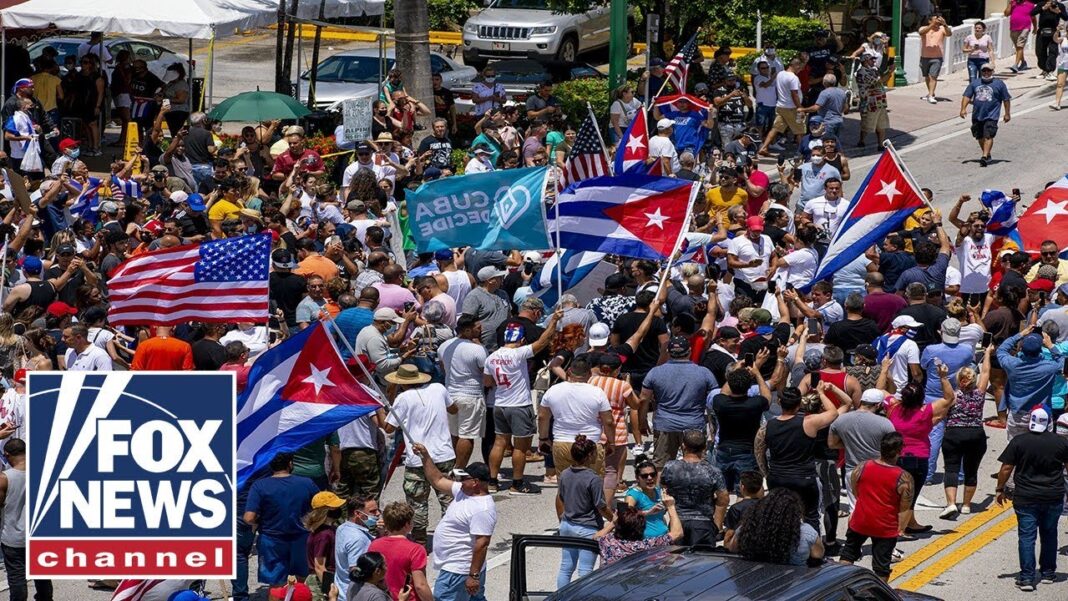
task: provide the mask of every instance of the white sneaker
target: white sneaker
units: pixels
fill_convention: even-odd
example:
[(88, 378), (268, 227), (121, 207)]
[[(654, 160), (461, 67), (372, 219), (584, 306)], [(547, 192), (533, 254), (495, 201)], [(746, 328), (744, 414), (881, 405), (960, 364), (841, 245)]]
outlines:
[(922, 96), (921, 99), (923, 101), (928, 101), (930, 100), (930, 96), (926, 95), (924, 96)]
[(963, 504), (960, 510), (961, 515), (962, 514), (970, 514), (972, 513), (972, 509), (970, 504)]
[(1057, 81), (1057, 77), (1055, 74), (1051, 73), (1046, 75), (1045, 80), (1053, 82)]
[(930, 97), (927, 97), (929, 103), (932, 104), (937, 104), (938, 101), (937, 101), (936, 97), (932, 96), (928, 96)]
[(956, 505), (949, 505), (940, 513), (939, 517), (944, 520), (951, 520), (957, 516), (960, 513)]
[(897, 563), (902, 561), (904, 557), (904, 553), (901, 549), (895, 548), (892, 554), (891, 563)]
[(1055, 111), (1059, 111), (1061, 108), (1059, 105), (1051, 103), (1049, 106), (1050, 109)]

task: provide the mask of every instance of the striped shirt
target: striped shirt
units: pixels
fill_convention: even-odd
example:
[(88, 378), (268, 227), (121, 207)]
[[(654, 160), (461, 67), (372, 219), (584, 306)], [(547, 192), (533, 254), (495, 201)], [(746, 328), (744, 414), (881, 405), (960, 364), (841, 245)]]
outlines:
[[(612, 413), (615, 427), (615, 438), (612, 445), (626, 445), (628, 434), (626, 423), (626, 416), (628, 408), (627, 401), (634, 393), (630, 384), (623, 380), (608, 376), (594, 376), (587, 382), (602, 389), (608, 398)], [(601, 443), (605, 442), (603, 433)]]

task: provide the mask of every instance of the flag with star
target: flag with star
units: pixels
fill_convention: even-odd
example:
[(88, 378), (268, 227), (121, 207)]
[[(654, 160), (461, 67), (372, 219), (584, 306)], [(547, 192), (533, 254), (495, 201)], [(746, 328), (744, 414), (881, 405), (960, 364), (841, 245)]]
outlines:
[(560, 247), (573, 251), (592, 251), (629, 257), (661, 260), (669, 258), (678, 246), (687, 226), (687, 217), (690, 213), (700, 183), (675, 178), (628, 174), (609, 177), (601, 177), (585, 180), (573, 185), (558, 196), (558, 215), (550, 214), (549, 230), (553, 232), (558, 222)]
[(643, 104), (636, 113), (634, 118), (625, 131), (616, 150), (614, 161), (614, 172), (618, 174), (629, 173), (655, 175), (661, 175), (661, 161), (655, 161), (650, 164), (646, 162), (649, 156), (648, 116)]
[(108, 318), (112, 326), (139, 325), (170, 325), (192, 321), (209, 322), (247, 322), (262, 323), (268, 321), (268, 286), (271, 237), (265, 233), (151, 251), (138, 255), (122, 263), (111, 272), (107, 285), (109, 296)]
[(577, 182), (592, 178), (611, 174), (600, 132), (591, 110), (577, 132), (575, 141), (567, 157), (558, 180), (558, 190), (563, 191), (569, 186)]
[(318, 322), (260, 355), (250, 369), (247, 386), (238, 398), (237, 425), (237, 461), (239, 490), (252, 476), (265, 470), (276, 454), (293, 452), (327, 436), (355, 420), (381, 408), (376, 392), (357, 381), (347, 368), (332, 337), (323, 322)]
[(1061, 257), (1066, 258), (1068, 247), (1068, 174), (1047, 187), (1019, 218), (1016, 225), (1020, 248), (1034, 255), (1039, 252), (1042, 242), (1049, 240), (1055, 241), (1062, 252)]
[(837, 231), (832, 234), (831, 242), (813, 280), (801, 290), (807, 291), (815, 282), (829, 278), (837, 271), (851, 262), (888, 234), (896, 230), (910, 214), (926, 204), (926, 198), (907, 175), (904, 165), (900, 164), (891, 150), (886, 149), (869, 172), (845, 210), (845, 215)]

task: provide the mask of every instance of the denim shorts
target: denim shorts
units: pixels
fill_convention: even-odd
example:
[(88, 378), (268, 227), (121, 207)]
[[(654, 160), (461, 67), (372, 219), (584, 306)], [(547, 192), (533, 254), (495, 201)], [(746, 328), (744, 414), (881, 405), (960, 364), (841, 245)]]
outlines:
[(458, 574), (447, 571), (441, 571), (435, 580), (433, 588), (434, 601), (486, 601), (485, 592), (485, 584), (486, 572), (484, 568), (480, 575), (481, 590), (476, 594), (471, 596), (466, 590), (465, 583), (467, 578), (467, 574)]

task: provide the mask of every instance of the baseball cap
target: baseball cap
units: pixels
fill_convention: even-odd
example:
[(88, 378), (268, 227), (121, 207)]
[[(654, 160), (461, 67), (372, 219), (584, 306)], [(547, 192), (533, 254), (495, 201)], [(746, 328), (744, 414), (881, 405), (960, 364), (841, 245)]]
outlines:
[(1067, 296), (1068, 296), (1068, 283), (1064, 284), (1063, 284), (1057, 289), (1059, 293), (1063, 294)]
[(452, 475), (462, 480), (466, 478), (472, 478), (484, 482), (492, 482), (488, 465), (482, 462), (469, 463), (465, 468), (456, 468), (452, 470)]
[(665, 65), (665, 61), (661, 58), (657, 57), (650, 60), (650, 66), (653, 67), (662, 67)]
[(746, 225), (749, 230), (756, 231), (764, 231), (765, 222), (763, 217), (759, 216), (752, 216), (746, 219)]
[(27, 370), (24, 368), (20, 368), (14, 372), (13, 376), (13, 380), (17, 383), (24, 384), (27, 379)]
[(1036, 335), (1028, 335), (1021, 340), (1020, 347), (1022, 354), (1029, 356), (1037, 356), (1041, 353), (1043, 345), (1041, 339)]
[(673, 127), (675, 122), (670, 119), (664, 118), (657, 121), (657, 130), (665, 130)]
[(806, 371), (817, 371), (822, 368), (823, 363), (823, 351), (820, 349), (807, 349), (803, 358)]
[(156, 173), (160, 173), (167, 174), (168, 170), (166, 166), (161, 164), (157, 164), (151, 168), (151, 172)]
[(313, 509), (324, 507), (335, 508), (339, 508), (345, 505), (345, 500), (341, 498), (333, 492), (329, 491), (321, 491), (313, 496), (311, 503), (312, 510)]
[(192, 211), (204, 211), (206, 207), (205, 201), (201, 195), (197, 193), (188, 195), (186, 202)]
[(874, 362), (877, 358), (877, 352), (874, 346), (870, 344), (862, 344), (855, 347), (854, 352), (855, 355), (862, 356)]
[(1028, 290), (1033, 291), (1047, 292), (1048, 293), (1053, 291), (1054, 287), (1054, 282), (1047, 279), (1036, 279), (1028, 284)]
[[(1056, 431), (1060, 434), (1068, 434), (1068, 413), (1066, 413), (1057, 418), (1056, 425)], [(18, 378), (18, 373), (16, 373), (16, 381)]]
[(882, 404), (886, 397), (885, 392), (879, 389), (872, 388), (867, 390), (862, 393), (860, 401), (863, 404), (871, 404), (875, 405)]
[(365, 153), (369, 153), (373, 152), (373, 147), (369, 144), (364, 142), (357, 145), (355, 150), (357, 154)]
[(523, 262), (532, 262), (538, 264), (542, 263), (542, 256), (540, 252), (534, 251), (530, 251), (523, 253)]
[(440, 261), (446, 261), (451, 260), (455, 257), (452, 249), (448, 248), (440, 249), (434, 252), (434, 259)]
[(80, 146), (80, 142), (76, 140), (69, 138), (65, 138), (59, 142), (58, 147), (61, 153), (72, 148), (76, 148)]
[(523, 340), (525, 333), (525, 328), (521, 323), (515, 322), (509, 322), (506, 326), (503, 337), (505, 343), (515, 343)]
[(1050, 417), (1044, 408), (1040, 407), (1033, 410), (1030, 414), (1028, 426), (1029, 431), (1034, 432), (1045, 432), (1050, 430)]
[(65, 243), (58, 246), (56, 250), (57, 255), (71, 254), (75, 254), (76, 250), (73, 244)]
[(189, 194), (183, 191), (175, 191), (171, 193), (170, 198), (171, 202), (176, 205), (184, 202), (188, 202)]
[(118, 214), (118, 205), (114, 202), (110, 201), (106, 201), (101, 203), (98, 210), (101, 212), (109, 214)]
[(38, 257), (31, 255), (24, 256), (22, 263), (22, 270), (26, 273), (36, 274), (41, 272), (43, 268), (43, 263)]
[(484, 266), (478, 271), (477, 275), (479, 282), (484, 282), (496, 277), (502, 277), (506, 276), (508, 272), (506, 270), (500, 269), (491, 265)]
[(277, 249), (272, 252), (271, 259), (275, 267), (281, 269), (294, 269), (299, 266), (292, 254), (288, 249)]
[(423, 175), (423, 181), (433, 181), (440, 178), (442, 176), (442, 172), (440, 168), (432, 166), (425, 168)]
[(772, 316), (769, 310), (761, 308), (756, 308), (751, 314), (750, 319), (758, 325), (769, 325), (772, 321)]
[(598, 322), (591, 326), (589, 332), (589, 345), (596, 347), (605, 346), (608, 342), (611, 332), (607, 324)]
[(388, 321), (399, 324), (404, 322), (404, 319), (399, 316), (396, 311), (391, 308), (385, 307), (387, 308), (380, 308), (375, 311), (373, 315), (373, 321)]
[(67, 315), (76, 315), (79, 311), (75, 308), (62, 301), (54, 301), (47, 306), (47, 313), (56, 317), (61, 317)]
[(980, 72), (988, 70), (993, 71), (994, 69), (993, 65), (990, 63), (983, 63), (980, 68)]
[(941, 335), (943, 343), (954, 344), (959, 342), (959, 336), (961, 328), (961, 324), (959, 320), (955, 318), (948, 318), (941, 323)]
[[(285, 585), (276, 587), (269, 589), (269, 599), (283, 601), (312, 601), (313, 597), (310, 588), (302, 582), (295, 582), (291, 585)], [(287, 597), (290, 587), (292, 587), (292, 595)]]
[(708, 91), (709, 87), (708, 84), (704, 83), (698, 83), (695, 87), (695, 91), (701, 93), (699, 92), (704, 92)]
[(912, 317), (907, 315), (903, 315), (895, 318), (892, 322), (891, 326), (896, 329), (899, 328), (918, 328), (924, 325)]
[(717, 339), (736, 339), (741, 337), (741, 333), (737, 328), (730, 326), (725, 326), (717, 329)]
[(668, 344), (668, 351), (670, 356), (675, 357), (684, 357), (688, 355), (690, 351), (690, 343), (689, 339), (683, 336), (676, 336), (671, 338)]
[(304, 128), (298, 125), (291, 125), (293, 126), (286, 127), (283, 132), (284, 136), (295, 135), (305, 135), (305, 131)]
[(492, 151), (484, 144), (479, 144), (474, 147), (471, 151), (475, 154), (492, 155)]

